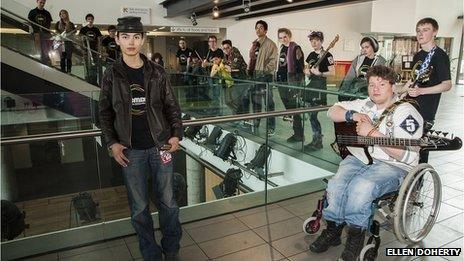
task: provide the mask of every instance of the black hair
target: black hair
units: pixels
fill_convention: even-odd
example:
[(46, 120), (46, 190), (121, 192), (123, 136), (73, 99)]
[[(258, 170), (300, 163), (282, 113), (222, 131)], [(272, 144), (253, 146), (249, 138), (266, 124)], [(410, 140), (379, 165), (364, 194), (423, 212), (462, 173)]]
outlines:
[(232, 44), (231, 40), (224, 40), (224, 42), (223, 40), (221, 44), (223, 45), (227, 44), (231, 46), (232, 46)]
[[(116, 37), (120, 38), (119, 37), (120, 33), (128, 33), (126, 32), (121, 32), (117, 31), (116, 33)], [(145, 32), (135, 32), (141, 34), (143, 39), (145, 36)]]
[(215, 39), (217, 42), (217, 37), (214, 35), (209, 35), (208, 37), (208, 41), (210, 39)]
[(322, 43), (324, 40), (324, 36), (323, 32), (319, 31), (312, 31), (308, 36), (309, 39), (311, 40), (315, 38), (319, 39)]
[(94, 20), (94, 15), (90, 13), (85, 16), (86, 21), (88, 17), (92, 17)]
[(258, 20), (255, 25), (255, 29), (259, 23), (260, 24), (264, 27), (265, 32), (266, 31), (268, 30), (268, 25), (265, 21), (261, 20)]
[(211, 57), (212, 58), (221, 58), (222, 60), (223, 56), (218, 52), (214, 52)]
[(158, 53), (154, 53), (151, 58), (152, 62), (153, 61), (157, 58), (161, 60), (163, 60), (163, 58), (161, 54), (157, 52)]
[(364, 37), (361, 41), (361, 45), (366, 42), (370, 42), (369, 43), (372, 47), (375, 53), (379, 50), (379, 44), (377, 40), (373, 37), (369, 36)]
[(116, 30), (116, 26), (112, 25), (110, 25), (107, 30), (109, 31), (112, 30)]

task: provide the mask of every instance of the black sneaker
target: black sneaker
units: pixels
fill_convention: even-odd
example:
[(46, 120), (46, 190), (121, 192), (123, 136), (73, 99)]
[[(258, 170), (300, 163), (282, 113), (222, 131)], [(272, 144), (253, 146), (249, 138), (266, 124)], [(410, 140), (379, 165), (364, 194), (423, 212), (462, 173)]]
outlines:
[(349, 226), (348, 227), (348, 235), (344, 250), (339, 260), (348, 261), (356, 261), (358, 258), (363, 247), (364, 247), (364, 243), (365, 235), (366, 231), (360, 228)]
[(336, 225), (336, 223), (331, 221), (327, 221), (327, 228), (323, 230), (320, 236), (311, 244), (309, 248), (311, 252), (317, 253), (321, 253), (327, 251), (330, 246), (336, 246), (341, 244), (341, 236), (343, 228), (343, 225)]
[(174, 261), (179, 260), (179, 257), (178, 252), (174, 252), (176, 253), (165, 253), (165, 259), (163, 260), (168, 261)]
[(303, 137), (294, 135), (293, 135), (287, 139), (287, 142), (290, 143), (302, 142), (304, 140)]

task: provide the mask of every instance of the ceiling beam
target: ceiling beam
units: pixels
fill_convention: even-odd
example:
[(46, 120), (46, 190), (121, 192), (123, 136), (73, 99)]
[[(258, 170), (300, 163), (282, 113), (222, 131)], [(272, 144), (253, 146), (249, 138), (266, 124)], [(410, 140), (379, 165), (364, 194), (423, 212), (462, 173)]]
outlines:
[[(172, 18), (178, 16), (185, 15), (189, 16), (193, 11), (200, 9), (200, 10), (211, 9), (213, 5), (212, 0), (171, 0), (162, 2), (163, 6), (167, 9), (167, 13), (166, 18)], [(222, 0), (221, 2), (225, 4), (231, 2), (235, 2), (238, 0)]]
[[(275, 1), (270, 1), (262, 3), (254, 4), (253, 5), (253, 1), (251, 7), (251, 12), (247, 14), (251, 14), (263, 10), (273, 8), (277, 8), (279, 9), (295, 5), (296, 4), (303, 2), (307, 2), (309, 0), (295, 0), (291, 3), (290, 3), (285, 0), (273, 0)], [(246, 15), (246, 14), (242, 8), (238, 9), (229, 11), (221, 11), (220, 18), (224, 18), (226, 17), (239, 15), (243, 14)], [(323, 1), (321, 0), (311, 0), (314, 1)]]
[[(357, 2), (361, 2), (372, 1), (374, 0), (319, 0), (319, 1), (297, 5), (292, 5), (287, 7), (279, 8), (271, 10), (265, 10), (261, 11), (253, 12), (235, 17), (236, 20), (240, 20), (247, 19), (269, 15), (277, 14), (287, 12), (302, 11), (300, 10), (308, 9), (338, 5), (351, 4)], [(221, 14), (221, 17), (226, 17), (226, 14)]]

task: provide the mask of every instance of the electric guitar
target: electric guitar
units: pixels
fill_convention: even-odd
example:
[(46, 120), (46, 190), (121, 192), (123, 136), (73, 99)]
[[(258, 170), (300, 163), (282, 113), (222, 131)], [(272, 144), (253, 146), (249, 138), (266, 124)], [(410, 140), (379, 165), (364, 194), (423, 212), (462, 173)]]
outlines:
[(321, 51), (321, 53), (319, 56), (318, 60), (314, 63), (309, 65), (309, 69), (313, 68), (317, 68), (323, 60), (327, 55), (330, 49), (332, 49), (338, 41), (339, 40), (339, 36), (338, 33), (326, 49)]
[(373, 160), (368, 151), (368, 147), (375, 145), (390, 147), (419, 146), (423, 150), (433, 151), (458, 150), (462, 147), (462, 142), (460, 138), (450, 135), (450, 138), (445, 138), (450, 134), (446, 132), (436, 131), (432, 130), (425, 134), (422, 138), (418, 139), (395, 138), (383, 137), (376, 137), (358, 136), (356, 132), (356, 123), (339, 122), (334, 124), (336, 140), (335, 142), (338, 148), (334, 148), (335, 143), (332, 146), (339, 154), (343, 159), (349, 155), (352, 155), (367, 164), (372, 164)]
[[(412, 79), (414, 80), (410, 86), (411, 86), (413, 89), (415, 85), (419, 83), (423, 83), (429, 81), (430, 79), (431, 74), (433, 70), (433, 66), (429, 66), (422, 74), (418, 75), (413, 75)], [(399, 93), (397, 94), (403, 95), (401, 94), (407, 93), (408, 89), (409, 88), (403, 88), (397, 92)], [(411, 98), (408, 93), (406, 96), (407, 98)]]

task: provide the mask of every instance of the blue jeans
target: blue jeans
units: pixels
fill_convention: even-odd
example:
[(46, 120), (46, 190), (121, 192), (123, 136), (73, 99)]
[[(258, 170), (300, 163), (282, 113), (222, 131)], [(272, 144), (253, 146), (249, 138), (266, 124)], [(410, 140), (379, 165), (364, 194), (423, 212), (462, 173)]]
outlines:
[[(165, 163), (161, 161), (159, 150), (154, 147), (149, 149), (143, 150), (128, 149), (123, 152), (129, 160), (128, 166), (122, 169), (126, 185), (131, 213), (131, 222), (138, 236), (140, 250), (145, 261), (152, 260), (162, 260), (162, 252), (169, 253), (177, 253), (180, 247), (179, 243), (182, 235), (181, 225), (179, 219), (179, 209), (175, 197), (173, 187), (173, 165), (172, 161)], [(153, 222), (149, 208), (149, 197), (147, 188), (149, 175), (153, 178), (152, 187), (158, 200), (157, 204), (160, 228), (163, 235), (161, 242), (161, 247), (155, 242)]]
[(338, 171), (334, 177), (329, 181), (327, 189), (327, 201), (328, 205), (323, 211), (324, 219), (333, 221), (339, 224), (345, 223), (349, 225), (367, 229), (369, 225), (369, 221), (372, 214), (372, 201), (387, 193), (397, 190), (403, 179), (407, 173), (407, 171), (381, 161), (375, 160), (372, 165), (366, 165), (355, 157), (350, 155), (341, 162)]
[(317, 137), (322, 136), (322, 132), (321, 125), (317, 117), (318, 117), (318, 112), (311, 112), (309, 113), (310, 117), (310, 120), (311, 128), (313, 132), (313, 136), (314, 138)]

